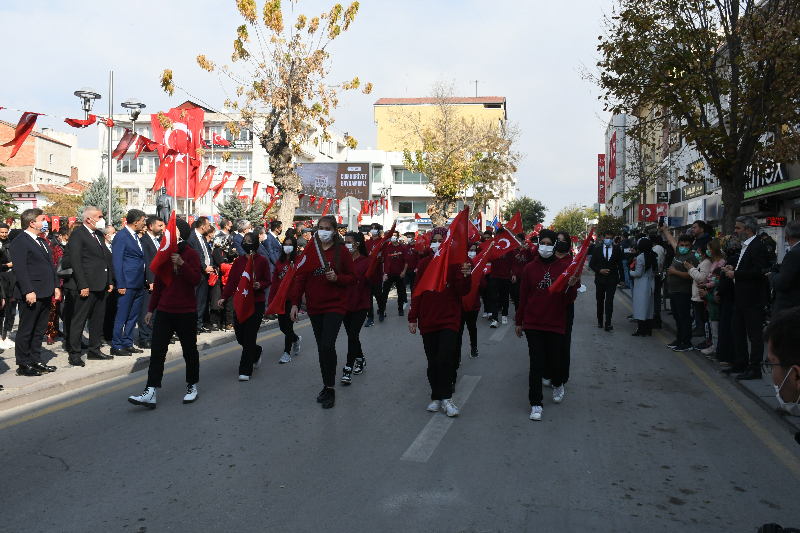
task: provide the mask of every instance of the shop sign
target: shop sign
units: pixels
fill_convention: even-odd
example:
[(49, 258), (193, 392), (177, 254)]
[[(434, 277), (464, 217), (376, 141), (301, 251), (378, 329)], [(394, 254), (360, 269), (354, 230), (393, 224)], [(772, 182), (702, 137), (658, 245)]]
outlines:
[(683, 186), (683, 199), (687, 200), (701, 196), (705, 194), (705, 182), (700, 182), (698, 183), (691, 184)]

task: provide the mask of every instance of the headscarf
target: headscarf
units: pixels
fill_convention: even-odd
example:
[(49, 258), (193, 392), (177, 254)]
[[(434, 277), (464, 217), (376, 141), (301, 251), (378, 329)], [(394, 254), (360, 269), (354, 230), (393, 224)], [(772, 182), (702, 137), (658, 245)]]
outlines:
[(444, 239), (445, 236), (446, 237), (448, 231), (447, 228), (443, 227), (440, 226), (433, 229), (432, 232), (431, 238), (436, 235), (442, 235)]
[(539, 240), (546, 238), (549, 238), (554, 245), (557, 240), (557, 233), (552, 230), (548, 229), (544, 229), (540, 231), (539, 236)]

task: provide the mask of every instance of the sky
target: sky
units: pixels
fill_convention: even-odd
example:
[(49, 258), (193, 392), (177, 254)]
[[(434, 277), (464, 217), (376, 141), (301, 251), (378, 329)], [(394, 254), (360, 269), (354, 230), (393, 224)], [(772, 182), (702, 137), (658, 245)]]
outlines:
[[(439, 79), (454, 83), (458, 95), (475, 96), (475, 79), (479, 96), (506, 96), (509, 121), (518, 123), (521, 133), (517, 149), (526, 155), (517, 173), (517, 196), (526, 195), (546, 204), (548, 222), (564, 206), (576, 203), (590, 206), (597, 201), (596, 155), (604, 151), (603, 134), (609, 115), (603, 111), (598, 89), (580, 78), (581, 65), (594, 69), (603, 12), (611, 10), (612, 0), (549, 2), (538, 0), (501, 1), (409, 0), (402, 1), (363, 0), (353, 26), (332, 44), (330, 82), (350, 80), (355, 76), (375, 86), (370, 96), (354, 90), (343, 95), (335, 113), (337, 134), (345, 131), (359, 140), (359, 148), (376, 148), (376, 127), (373, 120), (373, 104), (380, 97), (421, 97), (429, 94), (431, 86)], [(114, 110), (121, 114), (120, 103), (133, 96), (147, 105), (146, 112), (169, 109), (191, 98), (179, 89), (171, 98), (159, 88), (159, 77), (164, 68), (172, 69), (176, 84), (219, 110), (226, 96), (218, 78), (198, 68), (195, 58), (200, 53), (220, 64), (229, 64), (236, 28), (243, 23), (234, 0), (140, 0), (135, 3), (103, 0), (15, 2), (0, 0), (0, 27), (5, 43), (18, 43), (5, 51), (0, 86), (0, 106), (83, 119), (75, 90), (89, 85), (103, 96), (94, 111), (108, 113), (108, 72), (114, 70)], [(293, 5), (295, 14), (316, 15), (331, 8), (331, 1), (300, 0)], [(97, 148), (97, 130), (95, 126), (80, 131), (79, 147)], [(39, 118), (38, 125), (76, 133), (59, 119)], [(0, 119), (16, 123), (21, 113), (2, 109)], [(284, 1), (284, 14), (287, 21), (290, 2)], [(260, 14), (264, 0), (257, 0)]]

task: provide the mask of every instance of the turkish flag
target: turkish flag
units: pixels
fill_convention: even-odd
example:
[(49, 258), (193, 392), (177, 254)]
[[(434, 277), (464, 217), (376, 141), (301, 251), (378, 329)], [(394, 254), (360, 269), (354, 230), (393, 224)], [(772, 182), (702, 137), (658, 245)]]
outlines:
[(473, 221), (468, 221), (469, 228), (469, 242), (476, 242), (480, 241), (481, 234), (477, 227), (471, 222)]
[(325, 216), (327, 213), (331, 205), (332, 201), (332, 199), (327, 199), (327, 202), (325, 203), (325, 207), (322, 213), (321, 212), (321, 216)]
[(323, 197), (319, 197), (318, 202), (317, 209), (323, 208), (322, 207), (323, 203), (326, 199)]
[(515, 236), (520, 233), (524, 233), (520, 210), (517, 212), (506, 225), (505, 229), (510, 232)]
[(57, 233), (60, 229), (60, 218), (57, 216), (53, 216), (52, 219), (52, 231)]
[(69, 227), (73, 227), (71, 226), (76, 222), (77, 218), (78, 217), (68, 217), (68, 223)]
[(163, 283), (167, 286), (171, 285), (173, 274), (173, 265), (171, 257), (173, 253), (177, 253), (178, 249), (177, 244), (177, 240), (178, 234), (176, 228), (176, 220), (175, 211), (173, 210), (168, 224), (163, 233), (161, 243), (157, 252), (150, 265), (150, 270), (161, 279)]
[(138, 158), (142, 151), (148, 152), (152, 152), (157, 150), (158, 145), (153, 141), (143, 136), (139, 135), (136, 140), (136, 153), (134, 159)]
[(225, 139), (216, 133), (212, 133), (212, 144), (220, 146), (230, 146), (230, 143)]
[(296, 267), (297, 274), (308, 272), (313, 272), (322, 267), (327, 266), (319, 240), (315, 235), (307, 246), (299, 262)]
[(421, 220), (421, 215), (420, 217), (419, 213), (415, 213), (414, 215), (414, 219), (417, 220)]
[(558, 291), (562, 291), (566, 287), (570, 277), (574, 276), (577, 272), (582, 271), (584, 263), (586, 259), (590, 242), (591, 242), (594, 230), (593, 226), (584, 241), (578, 254), (576, 254), (568, 268), (553, 282), (549, 288), (550, 293), (552, 294)]
[(249, 254), (247, 264), (238, 283), (237, 290), (233, 298), (236, 317), (240, 324), (249, 318), (254, 312), (253, 266), (253, 254)]
[(13, 158), (24, 143), (28, 136), (34, 128), (37, 119), (40, 114), (41, 113), (25, 112), (20, 119), (18, 124), (15, 129), (15, 135), (11, 140), (0, 146), (7, 147), (14, 145), (9, 159)]
[(639, 205), (639, 221), (656, 222), (658, 221), (658, 217), (668, 215), (668, 204), (647, 204), (643, 206)]
[(219, 195), (232, 173), (226, 171), (223, 174), (222, 181), (211, 189), (214, 191), (214, 195), (211, 200), (214, 201), (218, 195)]
[(314, 195), (309, 195), (309, 208), (313, 208), (313, 205), (317, 197)]
[(481, 251), (476, 257), (471, 282), (471, 288), (470, 293), (462, 298), (462, 305), (465, 310), (471, 310), (478, 292), (481, 276), (485, 274), (486, 265), (495, 259), (521, 246), (521, 243), (517, 240), (513, 234), (504, 233), (481, 244)]
[(112, 154), (112, 159), (116, 158), (119, 162), (127, 152), (129, 148), (133, 145), (136, 139), (137, 135), (126, 128), (125, 133), (114, 150)]
[(448, 267), (453, 264), (461, 264), (467, 261), (467, 253), (469, 245), (469, 208), (465, 208), (455, 218), (449, 227), (447, 235), (437, 250), (423, 275), (422, 279), (416, 282), (412, 297), (416, 297), (423, 292), (429, 290), (440, 292), (446, 288)]
[(195, 196), (194, 201), (196, 202), (206, 194), (209, 190), (215, 173), (216, 167), (210, 164), (206, 169), (206, 170), (199, 184), (195, 191)]
[(242, 190), (244, 183), (247, 179), (243, 176), (239, 176), (235, 185), (234, 186), (232, 193), (233, 196), (239, 196)]
[(395, 230), (396, 221), (391, 228), (390, 231), (385, 233), (383, 238), (380, 239), (372, 248), (370, 252), (370, 264), (366, 273), (366, 278), (370, 279), (374, 273), (379, 263), (379, 258), (382, 256), (384, 244), (388, 242)]
[[(204, 111), (199, 108), (193, 109), (171, 109), (164, 114), (172, 123), (172, 129), (166, 130), (162, 127), (157, 114), (151, 114), (151, 125), (153, 132), (153, 140), (158, 144), (157, 148), (162, 164), (170, 150), (174, 150), (178, 153), (174, 156), (173, 171), (164, 177), (168, 194), (174, 197), (195, 198), (195, 188), (199, 180), (199, 172), (200, 166), (197, 153), (201, 146)], [(190, 164), (190, 160), (194, 160), (194, 165)]]
[(265, 312), (266, 315), (279, 314), (285, 314), (285, 305), (289, 290), (291, 286), (297, 270), (294, 265), (291, 265), (285, 275), (277, 292)]
[[(171, 150), (166, 152), (164, 157), (161, 159), (161, 163), (156, 173), (155, 181), (152, 190), (157, 190), (166, 185), (167, 176), (173, 176), (175, 167), (174, 160), (177, 153), (175, 150)], [(169, 195), (169, 190), (167, 192)]]
[(541, 223), (540, 223), (536, 225), (533, 232), (533, 236), (538, 236), (542, 229), (543, 231), (544, 227)]
[(261, 218), (266, 218), (267, 214), (274, 204), (278, 197), (277, 193), (272, 199), (270, 203), (263, 213)]
[(429, 245), (431, 241), (432, 236), (432, 232), (428, 231), (415, 241), (414, 249), (419, 252), (423, 252)]
[(253, 188), (252, 196), (251, 201), (250, 199), (251, 205), (255, 201), (258, 189), (260, 182), (256, 181), (254, 181)]
[(78, 128), (84, 128), (90, 125), (95, 123), (97, 119), (96, 115), (89, 114), (87, 120), (74, 119), (66, 118), (64, 122), (73, 127)]

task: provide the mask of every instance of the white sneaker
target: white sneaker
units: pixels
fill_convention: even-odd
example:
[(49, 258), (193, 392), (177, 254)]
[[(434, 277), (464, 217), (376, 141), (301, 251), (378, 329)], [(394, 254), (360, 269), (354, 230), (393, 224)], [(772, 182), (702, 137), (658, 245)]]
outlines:
[(238, 380), (241, 381), (248, 381), (250, 380), (250, 376), (244, 375), (239, 375)]
[(486, 312), (484, 312), (482, 316), (482, 318), (488, 318), (489, 316), (490, 315)]
[(253, 368), (256, 369), (260, 367), (262, 362), (262, 357), (258, 357), (260, 358), (253, 364)]
[(543, 378), (542, 381), (542, 385), (545, 387), (551, 386), (551, 381), (552, 380)]
[(280, 364), (287, 363), (291, 361), (291, 357), (289, 353), (286, 352), (285, 351), (279, 361)]
[(299, 355), (301, 346), (302, 336), (298, 336), (298, 340), (293, 343), (292, 346), (292, 351), (293, 355)]
[(508, 323), (508, 319), (507, 316), (502, 316), (502, 324), (504, 324), (504, 325)]
[(562, 384), (561, 386), (553, 388), (553, 399), (554, 403), (559, 403), (563, 400), (564, 394), (564, 387)]
[(136, 396), (132, 396), (128, 398), (129, 402), (135, 405), (140, 405), (145, 406), (151, 409), (156, 409), (156, 387), (146, 387), (140, 395)]
[(497, 320), (492, 320), (490, 326), (492, 328), (496, 328), (498, 327), (498, 323)]
[(459, 415), (459, 411), (455, 404), (453, 403), (451, 399), (446, 399), (442, 401), (442, 407), (448, 417), (455, 417)]
[(438, 400), (434, 400), (427, 406), (427, 411), (432, 412), (438, 412), (440, 408), (441, 402)]
[(531, 413), (529, 417), (530, 420), (540, 421), (542, 419), (542, 415), (543, 409), (541, 406), (533, 406), (532, 409)]
[(198, 395), (198, 391), (197, 384), (192, 384), (187, 386), (187, 392), (183, 399), (183, 404), (192, 403), (196, 400)]

